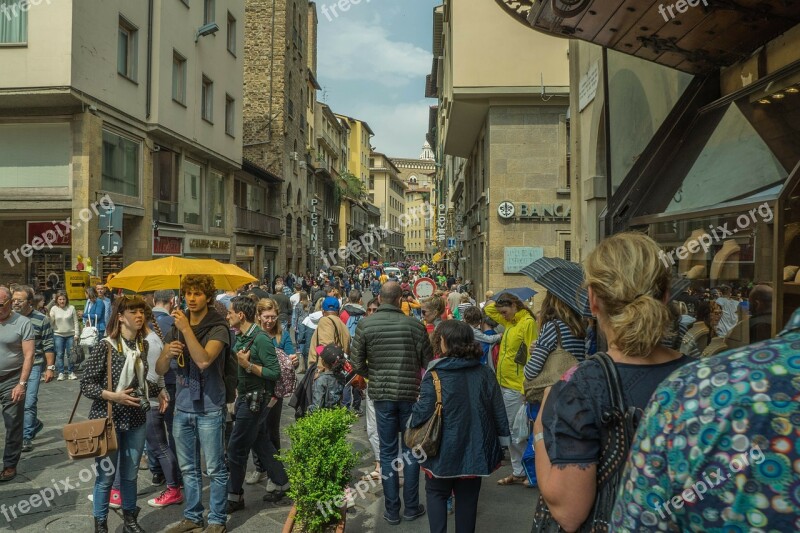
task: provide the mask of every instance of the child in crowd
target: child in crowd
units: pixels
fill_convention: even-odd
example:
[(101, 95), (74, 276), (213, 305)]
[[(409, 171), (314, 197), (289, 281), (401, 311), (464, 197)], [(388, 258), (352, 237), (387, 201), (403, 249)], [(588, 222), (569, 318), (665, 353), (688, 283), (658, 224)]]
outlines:
[(314, 380), (312, 399), (312, 404), (308, 407), (310, 412), (323, 408), (334, 408), (340, 406), (344, 387), (342, 380), (335, 371), (344, 359), (344, 353), (342, 348), (333, 344), (323, 346), (318, 363), (317, 375)]

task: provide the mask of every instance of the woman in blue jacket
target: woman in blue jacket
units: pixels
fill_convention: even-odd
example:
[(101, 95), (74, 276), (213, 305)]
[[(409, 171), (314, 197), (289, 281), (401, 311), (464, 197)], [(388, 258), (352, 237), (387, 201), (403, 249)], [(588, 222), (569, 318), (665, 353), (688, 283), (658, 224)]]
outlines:
[(83, 312), (83, 319), (84, 325), (90, 325), (96, 327), (98, 331), (98, 335), (97, 339), (98, 343), (105, 335), (106, 325), (105, 319), (106, 315), (105, 302), (99, 298), (95, 288), (89, 286), (85, 291), (87, 299)]
[(447, 533), (447, 500), (454, 492), (456, 503), (455, 516), (457, 533), (475, 532), (478, 500), (482, 478), (488, 476), (500, 466), (503, 456), (502, 447), (510, 444), (510, 430), (500, 388), (492, 370), (480, 363), (482, 350), (475, 340), (472, 328), (464, 322), (449, 320), (441, 323), (435, 331), (440, 340), (442, 357), (431, 362), (421, 384), (419, 401), (414, 405), (408, 425), (413, 428), (422, 425), (434, 414), (436, 395), (432, 372), (436, 372), (440, 381), (443, 407), (441, 441), (438, 454), (434, 457), (423, 457), (420, 464), (427, 476), (426, 487), (428, 518), (431, 533)]

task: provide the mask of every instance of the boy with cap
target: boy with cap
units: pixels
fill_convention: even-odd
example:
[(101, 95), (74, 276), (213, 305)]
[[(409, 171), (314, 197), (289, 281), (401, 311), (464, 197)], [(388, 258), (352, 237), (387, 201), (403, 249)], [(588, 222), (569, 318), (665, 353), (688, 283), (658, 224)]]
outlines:
[(323, 315), (319, 320), (317, 328), (312, 336), (310, 343), (309, 356), (309, 364), (318, 362), (319, 348), (325, 346), (332, 344), (338, 346), (346, 353), (348, 353), (351, 339), (350, 334), (346, 326), (339, 317), (340, 304), (338, 299), (329, 295), (323, 300), (321, 308)]
[(325, 408), (334, 408), (340, 405), (343, 392), (343, 379), (337, 374), (336, 369), (345, 359), (343, 350), (339, 347), (333, 344), (329, 344), (323, 348), (319, 357), (319, 361), (313, 387), (312, 402), (309, 408), (309, 412)]

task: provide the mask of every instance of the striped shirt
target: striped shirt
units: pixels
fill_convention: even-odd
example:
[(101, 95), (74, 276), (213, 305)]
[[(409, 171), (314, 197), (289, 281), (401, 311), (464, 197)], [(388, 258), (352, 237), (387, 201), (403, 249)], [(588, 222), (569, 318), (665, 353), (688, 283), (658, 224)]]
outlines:
[(464, 313), (468, 308), (476, 306), (472, 303), (470, 302), (466, 302), (458, 305), (457, 307), (462, 320), (463, 320), (464, 315)]
[(50, 319), (38, 311), (32, 310), (30, 314), (26, 316), (30, 321), (33, 328), (35, 341), (35, 349), (34, 364), (40, 364), (45, 361), (44, 353), (55, 353), (53, 331), (51, 324)]
[(524, 368), (524, 375), (526, 379), (534, 379), (541, 371), (549, 354), (555, 349), (558, 343), (558, 338), (555, 327), (557, 323), (561, 334), (561, 346), (574, 356), (579, 362), (584, 360), (585, 356), (585, 344), (583, 338), (577, 338), (565, 323), (559, 320), (551, 320), (544, 325), (536, 343), (532, 346), (530, 359)]

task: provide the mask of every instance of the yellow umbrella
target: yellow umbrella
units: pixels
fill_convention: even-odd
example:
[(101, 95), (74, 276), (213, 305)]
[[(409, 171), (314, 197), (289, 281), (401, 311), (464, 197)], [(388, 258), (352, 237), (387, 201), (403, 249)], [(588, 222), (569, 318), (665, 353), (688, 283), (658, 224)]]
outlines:
[(138, 261), (125, 268), (106, 284), (112, 289), (124, 289), (136, 292), (146, 292), (167, 289), (179, 289), (182, 279), (189, 275), (208, 275), (213, 278), (217, 289), (222, 290), (235, 290), (244, 285), (256, 281), (256, 278), (237, 266), (209, 259), (191, 259), (172, 256), (148, 261)]

